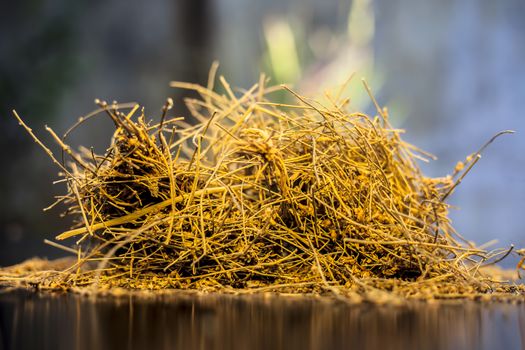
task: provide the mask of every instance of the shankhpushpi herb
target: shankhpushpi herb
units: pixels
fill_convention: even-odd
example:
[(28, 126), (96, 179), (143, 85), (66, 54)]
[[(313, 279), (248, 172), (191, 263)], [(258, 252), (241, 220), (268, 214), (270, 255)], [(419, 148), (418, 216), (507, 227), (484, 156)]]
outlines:
[[(179, 289), (247, 293), (264, 291), (306, 294), (329, 294), (350, 300), (372, 300), (387, 296), (421, 299), (494, 296), (523, 296), (525, 286), (496, 278), (485, 268), (510, 254), (525, 255), (523, 250), (506, 249), (489, 252), (462, 239), (454, 230), (448, 217), (449, 206), (445, 201), (480, 157), (481, 150), (459, 163), (452, 175), (439, 178), (425, 177), (417, 165), (418, 160), (432, 157), (401, 139), (402, 131), (391, 126), (386, 108), (381, 108), (370, 93), (378, 114), (374, 117), (348, 110), (349, 99), (340, 96), (344, 88), (334, 94), (328, 94), (325, 105), (300, 95), (284, 86), (267, 87), (265, 77), (245, 92), (234, 92), (223, 77), (219, 78), (224, 94), (214, 90), (216, 66), (213, 66), (207, 87), (174, 81), (170, 86), (195, 91), (201, 98), (185, 100), (196, 123), (192, 125), (179, 117), (168, 117), (173, 101), (169, 98), (158, 121), (149, 120), (140, 105), (122, 105), (96, 100), (99, 109), (87, 118), (81, 118), (62, 138), (47, 128), (70, 161), (66, 164), (60, 163), (14, 112), (20, 123), (60, 168), (69, 192), (58, 199), (77, 220), (75, 227), (58, 235), (55, 240), (75, 243), (72, 249), (54, 241), (48, 243), (77, 255), (76, 261), (55, 268), (2, 269), (0, 281), (12, 281), (17, 277), (42, 289)], [(104, 113), (114, 122), (115, 130), (110, 146), (104, 154), (96, 155), (86, 148), (75, 151), (65, 143), (65, 136), (92, 117)], [(296, 104), (273, 103), (270, 94), (281, 89), (288, 90)]]

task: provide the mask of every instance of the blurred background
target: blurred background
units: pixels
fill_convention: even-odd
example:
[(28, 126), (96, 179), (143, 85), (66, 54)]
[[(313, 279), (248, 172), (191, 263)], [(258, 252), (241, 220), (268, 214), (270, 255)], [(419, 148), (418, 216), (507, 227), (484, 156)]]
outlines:
[[(220, 71), (232, 85), (247, 88), (258, 80), (259, 72), (264, 71), (277, 83), (289, 83), (305, 94), (313, 96), (341, 83), (355, 72), (355, 78), (346, 93), (352, 96), (354, 106), (373, 112), (359, 78), (366, 77), (380, 103), (389, 107), (394, 126), (406, 129), (405, 139), (436, 155), (438, 160), (422, 166), (425, 173), (432, 176), (442, 176), (451, 173), (457, 161), (462, 160), (500, 130), (513, 129), (518, 133), (497, 140), (485, 152), (481, 160), (448, 201), (459, 208), (450, 215), (458, 232), (479, 245), (496, 238), (499, 246), (525, 246), (523, 215), (525, 204), (525, 119), (520, 104), (525, 98), (525, 2), (521, 0), (484, 1), (462, 0), (417, 2), (406, 0), (375, 1), (371, 0), (265, 0), (178, 0), (109, 0), (103, 1), (21, 0), (1, 3), (0, 8), (0, 148), (2, 166), (0, 185), (0, 266), (16, 263), (31, 256), (56, 257), (64, 253), (43, 243), (43, 238), (51, 238), (70, 226), (69, 220), (58, 218), (62, 208), (42, 212), (64, 188), (61, 184), (52, 185), (59, 171), (17, 124), (10, 112), (14, 107), (46, 144), (53, 145), (44, 129), (45, 123), (61, 134), (82, 115), (94, 109), (93, 98), (142, 103), (151, 118), (157, 118), (166, 97), (173, 97), (176, 103), (175, 114), (185, 114), (181, 92), (168, 87), (169, 80), (182, 80), (205, 84), (212, 60), (220, 60)], [(112, 131), (111, 123), (101, 117), (89, 123), (69, 139), (72, 145), (92, 145), (100, 153), (107, 147)]]

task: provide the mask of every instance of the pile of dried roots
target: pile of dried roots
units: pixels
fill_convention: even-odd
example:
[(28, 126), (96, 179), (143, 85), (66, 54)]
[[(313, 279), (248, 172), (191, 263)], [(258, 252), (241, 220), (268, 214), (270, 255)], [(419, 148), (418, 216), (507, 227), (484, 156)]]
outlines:
[[(97, 101), (99, 114), (108, 114), (116, 128), (110, 147), (104, 155), (96, 155), (84, 148), (74, 152), (54, 131), (49, 130), (71, 161), (63, 165), (41, 144), (60, 168), (70, 191), (59, 199), (77, 219), (76, 227), (57, 236), (57, 240), (74, 239), (77, 244), (72, 248), (52, 243), (77, 254), (74, 265), (55, 272), (34, 272), (23, 275), (42, 288), (121, 287), (132, 289), (187, 289), (243, 292), (276, 291), (291, 293), (330, 293), (343, 297), (379, 295), (425, 298), (511, 294), (523, 295), (524, 286), (498, 281), (484, 272), (483, 265), (491, 264), (511, 251), (486, 251), (466, 242), (453, 231), (448, 218), (448, 206), (444, 201), (479, 158), (479, 152), (459, 163), (453, 175), (441, 178), (425, 178), (415, 162), (431, 157), (400, 138), (401, 130), (391, 127), (386, 109), (379, 107), (372, 97), (379, 115), (372, 118), (362, 113), (348, 111), (348, 99), (340, 98), (340, 93), (328, 94), (325, 105), (301, 96), (285, 87), (265, 87), (265, 78), (247, 91), (234, 92), (223, 78), (219, 79), (223, 93), (214, 91), (214, 69), (207, 87), (173, 81), (171, 86), (196, 91), (201, 97), (185, 101), (196, 123), (192, 125), (182, 119), (168, 117), (172, 101), (168, 99), (159, 122), (148, 121), (139, 105), (127, 106)], [(287, 89), (297, 104), (270, 103), (271, 92)], [(75, 128), (88, 119), (81, 118)], [(28, 127), (19, 120), (39, 143)]]

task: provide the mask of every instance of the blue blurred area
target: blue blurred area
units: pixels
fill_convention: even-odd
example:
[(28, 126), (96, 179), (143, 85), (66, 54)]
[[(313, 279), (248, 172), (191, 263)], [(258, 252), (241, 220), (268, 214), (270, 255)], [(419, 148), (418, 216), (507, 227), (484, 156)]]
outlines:
[[(69, 226), (68, 220), (56, 219), (60, 211), (40, 212), (63, 187), (50, 185), (58, 171), (11, 118), (10, 109), (16, 108), (46, 142), (52, 144), (43, 131), (43, 124), (47, 123), (61, 133), (81, 115), (93, 110), (93, 98), (141, 102), (152, 118), (157, 117), (166, 97), (175, 97), (177, 114), (183, 114), (182, 94), (167, 87), (170, 80), (183, 80), (205, 83), (210, 62), (219, 58), (222, 72), (234, 86), (248, 87), (257, 81), (261, 69), (270, 74), (277, 83), (288, 82), (309, 93), (318, 88), (339, 84), (353, 71), (368, 78), (380, 102), (389, 106), (394, 125), (407, 130), (405, 139), (438, 156), (438, 160), (422, 166), (427, 175), (442, 176), (450, 173), (455, 165), (501, 129), (515, 129), (517, 134), (499, 139), (487, 149), (481, 160), (449, 200), (462, 209), (451, 212), (455, 227), (463, 236), (480, 244), (495, 238), (504, 246), (511, 243), (525, 247), (521, 218), (525, 201), (525, 122), (520, 104), (525, 97), (525, 2), (520, 0), (488, 1), (461, 0), (441, 2), (388, 1), (290, 0), (281, 1), (201, 0), (171, 2), (167, 0), (139, 1), (23, 1), (2, 4), (0, 15), (0, 151), (5, 165), (1, 174), (0, 265), (11, 264), (33, 255), (56, 256), (62, 253), (41, 243)], [(94, 145), (97, 150), (104, 150), (111, 134), (111, 124), (102, 118), (89, 124), (71, 139), (72, 144)], [(362, 89), (353, 89), (350, 93), (360, 94), (362, 107)]]
[(524, 225), (521, 219), (525, 202), (525, 119), (520, 106), (525, 97), (525, 66), (522, 61), (525, 56), (525, 2), (508, 0), (495, 2), (465, 1), (438, 2), (433, 5), (402, 0), (395, 0), (376, 4), (377, 33), (374, 44), (378, 61), (386, 73), (382, 99), (402, 106), (406, 118), (402, 126), (407, 130), (406, 139), (437, 155), (439, 160), (423, 168), (429, 175), (440, 176), (450, 172), (456, 162), (475, 150), (499, 130), (512, 129), (518, 133), (497, 140), (484, 152), (483, 157), (449, 200), (460, 208), (451, 214), (456, 229), (467, 238), (480, 244), (496, 238), (503, 247), (512, 243), (525, 247)]

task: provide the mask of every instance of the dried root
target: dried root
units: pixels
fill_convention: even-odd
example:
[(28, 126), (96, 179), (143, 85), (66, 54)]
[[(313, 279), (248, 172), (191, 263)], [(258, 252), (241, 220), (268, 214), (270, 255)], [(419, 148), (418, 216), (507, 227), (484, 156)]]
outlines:
[[(111, 145), (104, 155), (95, 155), (85, 149), (75, 152), (51, 131), (71, 162), (64, 166), (41, 144), (61, 168), (69, 190), (61, 200), (78, 220), (77, 226), (57, 236), (57, 240), (76, 239), (77, 261), (67, 269), (41, 279), (41, 287), (64, 288), (95, 286), (102, 288), (158, 289), (171, 288), (242, 292), (277, 291), (296, 293), (331, 293), (340, 297), (380, 299), (385, 296), (428, 298), (523, 294), (523, 286), (493, 280), (481, 267), (500, 256), (502, 252), (488, 252), (465, 242), (454, 231), (448, 218), (448, 206), (444, 201), (479, 158), (479, 151), (457, 167), (454, 175), (441, 178), (425, 178), (415, 162), (430, 156), (400, 139), (402, 131), (391, 127), (386, 110), (378, 107), (378, 116), (372, 118), (362, 113), (348, 111), (348, 100), (333, 99), (328, 107), (289, 91), (298, 102), (293, 105), (271, 103), (269, 93), (285, 87), (264, 87), (265, 80), (240, 94), (235, 94), (221, 76), (223, 95), (213, 90), (213, 75), (208, 87), (176, 82), (172, 86), (196, 91), (202, 98), (187, 100), (188, 109), (199, 124), (187, 125), (182, 118), (167, 118), (172, 102), (168, 99), (158, 124), (147, 120), (143, 109), (98, 101), (99, 111), (108, 114), (116, 128)], [(41, 143), (20, 120), (36, 141)]]

